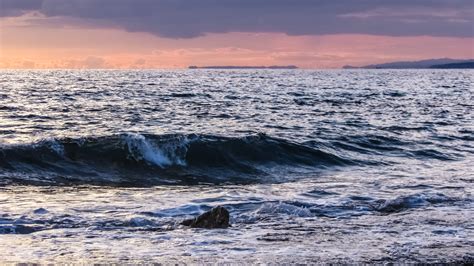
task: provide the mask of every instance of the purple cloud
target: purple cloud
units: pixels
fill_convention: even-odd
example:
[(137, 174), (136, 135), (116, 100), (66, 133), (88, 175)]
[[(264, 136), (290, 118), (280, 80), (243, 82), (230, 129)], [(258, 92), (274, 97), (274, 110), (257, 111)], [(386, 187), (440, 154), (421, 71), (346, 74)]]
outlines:
[(20, 16), (21, 15), (27, 12), (40, 10), (42, 6), (42, 0), (0, 0), (0, 17)]
[(190, 38), (210, 33), (241, 32), (279, 32), (291, 35), (310, 35), (350, 33), (398, 36), (417, 36), (422, 35), (437, 36), (474, 37), (474, 2), (470, 0), (397, 0), (391, 1), (369, 0), (204, 0), (0, 0), (1, 11), (0, 16), (17, 16), (26, 12), (37, 11), (49, 17), (67, 17), (79, 19), (90, 25), (117, 27), (134, 32), (147, 32), (160, 36), (175, 38)]

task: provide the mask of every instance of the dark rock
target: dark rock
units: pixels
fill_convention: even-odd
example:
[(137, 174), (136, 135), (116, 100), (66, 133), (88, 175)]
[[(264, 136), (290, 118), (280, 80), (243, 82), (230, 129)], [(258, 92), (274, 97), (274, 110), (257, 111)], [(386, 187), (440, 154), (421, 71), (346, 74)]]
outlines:
[(228, 210), (223, 207), (219, 206), (214, 208), (209, 211), (202, 214), (192, 219), (184, 220), (181, 225), (189, 226), (193, 228), (205, 228), (209, 229), (216, 228), (226, 228), (230, 226), (229, 221), (229, 214)]

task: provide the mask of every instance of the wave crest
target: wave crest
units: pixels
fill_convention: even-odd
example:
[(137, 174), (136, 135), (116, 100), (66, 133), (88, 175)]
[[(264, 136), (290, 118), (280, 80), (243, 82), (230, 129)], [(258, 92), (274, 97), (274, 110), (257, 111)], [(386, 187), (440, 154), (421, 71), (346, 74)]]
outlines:
[(160, 167), (165, 168), (173, 165), (186, 166), (185, 156), (188, 148), (189, 142), (187, 136), (178, 136), (175, 140), (162, 143), (159, 144), (148, 141), (143, 135), (135, 134), (128, 134), (122, 138), (128, 149), (129, 157), (136, 161), (142, 161), (142, 160)]
[(177, 134), (167, 135), (158, 135), (123, 134), (109, 136), (76, 138), (49, 139), (31, 144), (13, 145), (0, 147), (0, 183), (12, 183), (19, 182), (29, 184), (33, 183), (62, 184), (75, 183), (141, 186), (168, 183), (236, 183), (277, 182), (272, 173), (277, 171), (280, 175), (292, 172), (301, 167), (315, 170), (348, 163), (347, 161), (327, 152), (283, 139), (273, 138), (263, 134), (240, 137), (228, 137), (192, 134), (186, 135)]

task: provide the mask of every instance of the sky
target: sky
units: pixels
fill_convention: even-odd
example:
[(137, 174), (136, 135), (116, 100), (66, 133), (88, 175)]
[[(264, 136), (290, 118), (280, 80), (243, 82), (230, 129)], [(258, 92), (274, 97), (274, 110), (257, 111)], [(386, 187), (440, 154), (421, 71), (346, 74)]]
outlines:
[(296, 65), (302, 68), (337, 68), (347, 65), (359, 66), (368, 64), (404, 60), (416, 60), (434, 58), (474, 58), (474, 0), (227, 0), (0, 0), (0, 68), (182, 68), (191, 65), (207, 66), (212, 65), (239, 65), (250, 66), (273, 65)]

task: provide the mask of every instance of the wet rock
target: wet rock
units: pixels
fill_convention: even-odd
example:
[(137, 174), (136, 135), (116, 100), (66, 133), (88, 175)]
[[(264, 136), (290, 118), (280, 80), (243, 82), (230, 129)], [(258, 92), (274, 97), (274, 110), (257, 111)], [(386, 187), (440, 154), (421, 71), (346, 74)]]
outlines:
[(227, 209), (223, 207), (219, 206), (214, 208), (209, 211), (202, 214), (192, 219), (184, 220), (181, 225), (189, 226), (193, 228), (205, 228), (209, 229), (218, 228), (226, 228), (230, 226), (229, 221), (229, 213)]

